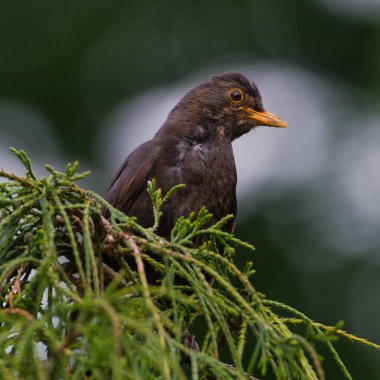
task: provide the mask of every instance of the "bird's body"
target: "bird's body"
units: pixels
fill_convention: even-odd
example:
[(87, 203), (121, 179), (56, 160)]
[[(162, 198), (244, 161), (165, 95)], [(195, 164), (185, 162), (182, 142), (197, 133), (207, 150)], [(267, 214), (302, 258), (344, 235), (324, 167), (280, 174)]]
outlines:
[[(157, 186), (165, 193), (177, 184), (185, 184), (185, 188), (177, 190), (163, 207), (163, 214), (157, 233), (162, 236), (168, 236), (177, 219), (181, 216), (187, 216), (193, 211), (197, 212), (204, 205), (213, 216), (213, 222), (228, 214), (236, 215), (236, 170), (231, 143), (227, 141), (218, 144), (214, 143), (192, 144), (175, 141), (171, 141), (172, 146), (178, 149), (170, 161), (166, 159), (168, 142), (157, 141), (153, 139), (143, 144), (130, 154), (119, 170), (119, 174), (115, 178), (115, 182), (107, 193), (107, 198), (112, 205), (130, 215), (136, 216), (139, 223), (146, 227), (153, 225), (152, 203), (146, 189), (148, 180), (154, 178)], [(220, 166), (220, 160), (226, 163)], [(228, 228), (232, 231), (233, 225)]]
[[(232, 145), (232, 141), (257, 125), (286, 126), (280, 119), (264, 111), (260, 94), (256, 86), (248, 81), (243, 75), (236, 73), (229, 73), (215, 77), (208, 82), (197, 87), (186, 94), (170, 113), (167, 120), (151, 140), (141, 145), (130, 154), (123, 163), (108, 188), (106, 198), (112, 205), (129, 215), (137, 217), (138, 223), (145, 227), (153, 225), (153, 214), (152, 203), (146, 190), (148, 181), (155, 178), (157, 187), (162, 189), (164, 193), (177, 184), (185, 184), (185, 188), (177, 190), (163, 207), (163, 214), (158, 231), (159, 235), (167, 237), (179, 216), (187, 216), (193, 211), (197, 212), (204, 205), (213, 216), (213, 223), (228, 214), (236, 215), (236, 189), (237, 177)], [(232, 233), (235, 223), (233, 218), (225, 228)]]

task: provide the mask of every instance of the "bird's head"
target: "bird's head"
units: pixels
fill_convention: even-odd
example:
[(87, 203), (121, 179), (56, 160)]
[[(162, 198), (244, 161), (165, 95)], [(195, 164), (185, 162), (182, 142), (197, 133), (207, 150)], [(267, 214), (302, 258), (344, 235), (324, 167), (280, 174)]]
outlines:
[(269, 126), (273, 127), (286, 128), (287, 124), (282, 120), (264, 109), (260, 93), (255, 83), (251, 82), (243, 75), (239, 73), (231, 72), (212, 77), (209, 82), (200, 85), (187, 93), (172, 111), (169, 116), (168, 122), (171, 118), (174, 123), (168, 124), (184, 125), (188, 125), (186, 133), (193, 132), (210, 134), (210, 136), (217, 135), (233, 140), (237, 138), (258, 126)]

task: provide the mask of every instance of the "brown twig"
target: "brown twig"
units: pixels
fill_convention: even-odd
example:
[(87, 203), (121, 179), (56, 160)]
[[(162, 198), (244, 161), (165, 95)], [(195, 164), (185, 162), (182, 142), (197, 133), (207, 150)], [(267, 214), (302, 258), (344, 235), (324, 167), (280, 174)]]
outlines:
[(12, 268), (5, 277), (3, 281), (3, 282), (0, 287), (0, 291), (1, 291), (5, 288), (9, 281), (12, 277), (16, 271), (17, 270), (17, 266), (16, 266)]
[(108, 265), (104, 263), (103, 264), (103, 269), (105, 274), (112, 280), (116, 279), (122, 286), (127, 287), (128, 285), (127, 281), (117, 272), (114, 270)]
[(13, 181), (18, 182), (23, 185), (27, 187), (34, 188), (34, 189), (38, 188), (34, 183), (25, 177), (20, 177), (16, 175), (13, 173), (7, 172), (2, 169), (0, 169), (0, 177), (3, 177)]
[(21, 264), (18, 270), (18, 272), (15, 280), (14, 285), (13, 287), (15, 291), (19, 294), (21, 293), (21, 288), (20, 279), (24, 270), (25, 265), (23, 264)]
[(23, 264), (21, 264), (18, 269), (17, 275), (14, 281), (10, 291), (9, 291), (6, 302), (11, 307), (9, 308), (13, 308), (13, 303), (14, 295), (16, 294), (20, 294), (21, 292), (21, 290), (20, 279), (24, 270), (25, 265)]
[(30, 313), (23, 309), (17, 308), (6, 308), (1, 310), (0, 311), (1, 313), (8, 314), (16, 314), (21, 316), (31, 321), (35, 320), (34, 319), (34, 318)]

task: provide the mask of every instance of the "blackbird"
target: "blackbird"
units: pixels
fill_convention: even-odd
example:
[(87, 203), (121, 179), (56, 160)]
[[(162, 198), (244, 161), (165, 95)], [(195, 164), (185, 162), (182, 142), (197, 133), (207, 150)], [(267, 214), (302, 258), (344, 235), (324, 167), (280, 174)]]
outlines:
[(181, 216), (187, 216), (193, 211), (198, 212), (203, 205), (213, 216), (211, 222), (215, 222), (228, 214), (235, 215), (224, 228), (229, 232), (233, 231), (236, 219), (236, 193), (237, 175), (231, 142), (259, 125), (284, 128), (288, 125), (276, 116), (264, 110), (260, 93), (256, 85), (240, 73), (232, 72), (211, 77), (209, 81), (196, 87), (187, 93), (171, 111), (166, 121), (152, 139), (139, 146), (126, 158), (112, 180), (107, 191), (106, 198), (114, 207), (131, 216), (136, 216), (138, 223), (145, 227), (153, 226), (153, 214), (152, 203), (146, 190), (148, 181), (154, 178), (157, 186), (164, 193), (177, 184), (185, 184), (184, 188), (177, 190), (162, 209), (163, 215), (157, 232), (160, 236), (168, 237), (177, 219)]

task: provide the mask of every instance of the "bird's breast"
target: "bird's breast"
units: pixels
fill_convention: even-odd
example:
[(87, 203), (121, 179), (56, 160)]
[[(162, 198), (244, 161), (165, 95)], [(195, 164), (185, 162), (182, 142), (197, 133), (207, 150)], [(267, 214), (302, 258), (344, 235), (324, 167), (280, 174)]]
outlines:
[(193, 211), (197, 212), (203, 206), (214, 215), (215, 221), (230, 213), (235, 213), (236, 199), (236, 180), (237, 182), (235, 163), (231, 144), (211, 144), (203, 143), (192, 146), (185, 151), (181, 151), (181, 159), (176, 161), (176, 164), (171, 166), (166, 173), (166, 184), (170, 183), (171, 187), (178, 183), (182, 183), (186, 185), (185, 189), (178, 190), (166, 207), (175, 218), (182, 216), (186, 216)]

